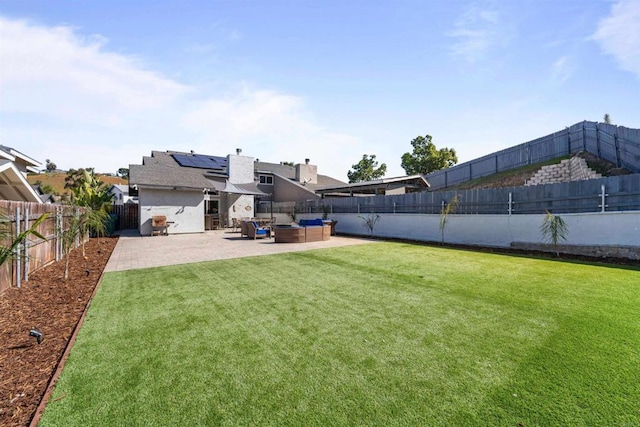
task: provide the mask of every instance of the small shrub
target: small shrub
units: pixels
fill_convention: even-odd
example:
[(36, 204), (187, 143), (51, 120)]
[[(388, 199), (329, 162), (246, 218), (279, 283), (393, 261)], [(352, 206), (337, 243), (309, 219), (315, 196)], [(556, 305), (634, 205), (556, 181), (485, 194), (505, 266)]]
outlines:
[(365, 217), (363, 216), (358, 216), (358, 218), (362, 219), (364, 222), (365, 227), (367, 227), (369, 231), (369, 236), (372, 237), (375, 226), (380, 219), (382, 219), (380, 215), (373, 212), (372, 212)]
[(558, 250), (558, 244), (560, 240), (567, 241), (568, 229), (565, 221), (560, 216), (554, 215), (550, 212), (546, 210), (546, 214), (540, 227), (543, 239), (553, 244), (557, 257), (561, 257)]
[(445, 239), (445, 229), (448, 219), (449, 214), (455, 212), (458, 206), (458, 198), (456, 194), (451, 200), (442, 207), (440, 217), (440, 222), (439, 226), (441, 233), (441, 242), (444, 243)]

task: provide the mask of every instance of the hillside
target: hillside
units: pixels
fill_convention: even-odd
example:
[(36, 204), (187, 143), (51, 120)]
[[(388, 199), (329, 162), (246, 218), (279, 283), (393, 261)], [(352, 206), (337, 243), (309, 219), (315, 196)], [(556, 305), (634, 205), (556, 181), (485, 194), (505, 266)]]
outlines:
[[(570, 157), (566, 156), (547, 161), (491, 175), (462, 183), (444, 190), (459, 190), (472, 189), (495, 188), (518, 186), (524, 186), (525, 182), (531, 178), (542, 166), (556, 164)], [(624, 168), (617, 168), (616, 165), (592, 155), (588, 153), (578, 153), (577, 156), (584, 157), (589, 167), (603, 176), (612, 176), (632, 173)]]
[[(59, 172), (57, 173), (50, 173), (28, 174), (27, 179), (29, 183), (33, 185), (36, 184), (49, 185), (54, 189), (57, 194), (61, 195), (69, 191), (64, 188), (65, 182), (66, 172)], [(128, 180), (115, 176), (97, 174), (97, 177), (108, 186), (115, 184), (121, 184), (128, 185)]]

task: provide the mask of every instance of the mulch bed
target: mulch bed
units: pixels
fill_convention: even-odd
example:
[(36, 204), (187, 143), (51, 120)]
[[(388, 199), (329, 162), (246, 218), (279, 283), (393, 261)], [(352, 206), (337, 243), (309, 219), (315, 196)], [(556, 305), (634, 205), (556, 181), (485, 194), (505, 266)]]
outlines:
[[(117, 238), (91, 238), (85, 245), (85, 257), (80, 247), (70, 254), (69, 279), (64, 279), (65, 262), (61, 261), (47, 266), (29, 275), (29, 282), (23, 282), (21, 288), (10, 288), (0, 295), (0, 426), (28, 426), (32, 419), (78, 322), (94, 291), (109, 258), (117, 242)], [(33, 328), (42, 333), (43, 338), (40, 345), (29, 333)]]

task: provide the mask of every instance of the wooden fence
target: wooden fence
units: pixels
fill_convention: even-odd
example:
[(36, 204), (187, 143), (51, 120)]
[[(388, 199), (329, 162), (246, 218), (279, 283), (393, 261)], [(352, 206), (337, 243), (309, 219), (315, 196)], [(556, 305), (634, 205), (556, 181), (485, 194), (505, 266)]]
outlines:
[(441, 189), (474, 179), (517, 168), (523, 166), (573, 154), (581, 151), (590, 153), (635, 173), (640, 173), (640, 129), (634, 129), (601, 123), (585, 121), (549, 135), (467, 162), (442, 170), (431, 173), (425, 176), (433, 191)]
[(113, 205), (109, 208), (111, 213), (116, 215), (117, 217), (115, 226), (115, 230), (133, 229), (137, 229), (139, 225), (139, 208), (138, 204), (124, 204), (122, 205)]
[[(449, 203), (455, 195), (458, 200), (457, 214), (543, 214), (547, 211), (558, 213), (602, 212), (640, 210), (640, 174), (634, 174), (590, 180), (532, 186), (450, 191), (421, 192), (398, 195), (363, 197), (332, 198), (306, 202), (295, 206), (297, 213), (349, 213), (366, 214), (371, 212), (380, 213), (392, 213), (439, 214), (445, 204)], [(293, 209), (292, 203), (273, 203), (273, 213), (291, 213)], [(270, 205), (259, 205), (259, 213), (269, 213)]]
[[(8, 247), (18, 234), (26, 229), (30, 228), (33, 223), (44, 214), (49, 213), (48, 218), (38, 226), (37, 230), (46, 240), (31, 236), (17, 248), (13, 258), (4, 263), (0, 268), (0, 294), (11, 286), (20, 287), (22, 282), (28, 280), (29, 274), (52, 262), (62, 259), (62, 240), (59, 235), (67, 222), (66, 218), (74, 214), (69, 209), (59, 205), (0, 200), (0, 212), (4, 220), (0, 224), (4, 233), (4, 241), (0, 242), (4, 247)], [(81, 242), (79, 236), (76, 240), (76, 248)]]

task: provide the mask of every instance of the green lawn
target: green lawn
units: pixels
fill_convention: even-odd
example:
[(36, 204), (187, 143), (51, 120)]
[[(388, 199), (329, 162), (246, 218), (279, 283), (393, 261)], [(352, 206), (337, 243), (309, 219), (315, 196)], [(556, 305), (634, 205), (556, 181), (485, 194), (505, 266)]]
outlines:
[(640, 425), (640, 270), (480, 253), (399, 243), (366, 245), (106, 274), (40, 425), (163, 425), (300, 425), (459, 426)]

